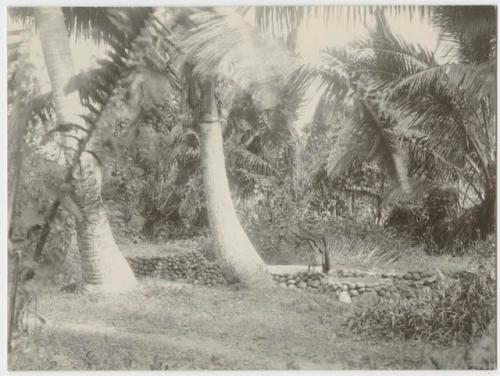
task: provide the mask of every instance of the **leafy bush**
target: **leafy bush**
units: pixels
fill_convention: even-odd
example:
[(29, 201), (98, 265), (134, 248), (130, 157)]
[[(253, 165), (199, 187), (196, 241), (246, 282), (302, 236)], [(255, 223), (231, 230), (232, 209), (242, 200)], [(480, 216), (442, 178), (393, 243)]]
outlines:
[(348, 327), (356, 332), (373, 336), (389, 338), (396, 337), (402, 337), (406, 339), (418, 339), (450, 345), (453, 341), (470, 343), (481, 335), (495, 316), (495, 289), (496, 283), (493, 274), (483, 271), (479, 273), (461, 272), (454, 275), (458, 280), (442, 288), (419, 292), (414, 295), (396, 300), (389, 298), (381, 298), (376, 305), (368, 308), (360, 307), (347, 321)]
[[(401, 205), (395, 206), (391, 211), (385, 223), (386, 227), (392, 227), (401, 232), (408, 234), (414, 239), (426, 245), (426, 250), (430, 253), (443, 253), (453, 225), (453, 218), (457, 218), (459, 210), (457, 206), (458, 201), (458, 197), (456, 192), (452, 190), (439, 189), (435, 189), (425, 195), (423, 199), (411, 206)], [(461, 239), (462, 243), (468, 239)]]

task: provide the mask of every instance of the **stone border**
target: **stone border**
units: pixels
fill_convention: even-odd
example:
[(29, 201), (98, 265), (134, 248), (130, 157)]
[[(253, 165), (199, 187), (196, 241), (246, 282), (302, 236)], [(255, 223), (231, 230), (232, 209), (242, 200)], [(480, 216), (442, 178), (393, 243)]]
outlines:
[(209, 286), (227, 285), (227, 282), (219, 265), (208, 261), (199, 251), (192, 251), (184, 253), (149, 258), (143, 257), (126, 257), (134, 273), (138, 277), (153, 277), (174, 280), (179, 280)]
[[(406, 297), (412, 295), (407, 293), (409, 289), (430, 287), (440, 279), (439, 274), (423, 271), (414, 271), (403, 273), (385, 273), (340, 269), (331, 271), (327, 274), (317, 271), (303, 271), (307, 267), (300, 265), (270, 265), (272, 276), (277, 285), (283, 288), (296, 289), (320, 293), (334, 293), (342, 301), (347, 302), (366, 293), (373, 293), (381, 297), (398, 298), (402, 295)], [(200, 284), (208, 286), (215, 286), (228, 285), (222, 271), (217, 263), (209, 262), (198, 250), (189, 252), (150, 258), (142, 257), (128, 257), (127, 259), (137, 277), (154, 277), (172, 280), (180, 280), (196, 284)], [(367, 278), (376, 279), (376, 281), (350, 281), (349, 278)], [(289, 270), (293, 272), (283, 272)]]
[[(280, 287), (294, 289), (300, 289), (308, 291), (324, 293), (331, 292), (335, 293), (338, 298), (346, 301), (359, 296), (363, 294), (372, 292), (381, 297), (392, 297), (396, 299), (401, 297), (401, 295), (408, 296), (405, 292), (410, 288), (417, 288), (430, 287), (439, 280), (438, 275), (430, 272), (385, 273), (377, 273), (362, 271), (354, 271), (347, 272), (342, 270), (332, 272), (327, 275), (317, 272), (279, 273), (273, 273), (273, 279)], [(343, 280), (346, 278), (362, 278), (365, 277), (377, 278), (379, 281), (371, 282)], [(349, 299), (345, 296), (348, 295)]]

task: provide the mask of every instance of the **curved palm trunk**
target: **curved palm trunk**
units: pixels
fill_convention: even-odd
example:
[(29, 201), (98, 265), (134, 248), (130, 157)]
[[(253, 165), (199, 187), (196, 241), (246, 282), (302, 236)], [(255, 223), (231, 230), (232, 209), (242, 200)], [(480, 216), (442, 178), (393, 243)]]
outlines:
[[(102, 175), (96, 161), (92, 155), (84, 152), (79, 159), (79, 168), (73, 171), (71, 199), (79, 206), (84, 219), (77, 226), (77, 237), (82, 264), (83, 282), (89, 288), (105, 292), (120, 292), (132, 289), (136, 284), (135, 276), (115, 243), (109, 224), (101, 196)], [(65, 26), (61, 8), (40, 8), (37, 17), (45, 63), (51, 83), (55, 110), (58, 124), (76, 124), (88, 129), (87, 125), (79, 115), (86, 113), (77, 92), (67, 93), (66, 88), (74, 73), (68, 35)], [(66, 160), (72, 161), (78, 148), (78, 140), (87, 137), (86, 132), (81, 131), (63, 132)]]
[(227, 273), (246, 287), (259, 288), (272, 286), (272, 280), (265, 263), (256, 251), (242, 227), (234, 209), (226, 173), (224, 160), (222, 131), (214, 101), (213, 88), (213, 82), (207, 81), (202, 94), (202, 113), (200, 127), (201, 154), (204, 188), (210, 227), (215, 244), (217, 258)]

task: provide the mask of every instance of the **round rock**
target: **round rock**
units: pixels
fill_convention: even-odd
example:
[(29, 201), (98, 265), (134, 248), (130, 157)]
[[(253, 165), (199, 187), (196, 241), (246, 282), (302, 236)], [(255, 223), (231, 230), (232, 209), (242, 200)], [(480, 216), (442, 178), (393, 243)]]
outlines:
[(338, 296), (339, 301), (344, 302), (342, 303), (348, 304), (352, 303), (351, 297), (347, 291), (341, 291)]
[(309, 280), (308, 284), (310, 287), (317, 288), (320, 286), (320, 282), (316, 279), (312, 280)]

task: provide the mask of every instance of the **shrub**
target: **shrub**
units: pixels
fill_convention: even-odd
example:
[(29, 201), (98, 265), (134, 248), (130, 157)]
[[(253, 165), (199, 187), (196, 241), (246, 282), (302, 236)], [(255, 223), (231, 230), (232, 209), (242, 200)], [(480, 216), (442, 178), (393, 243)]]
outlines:
[(492, 274), (484, 272), (479, 273), (461, 272), (454, 275), (458, 280), (445, 287), (418, 293), (413, 296), (396, 300), (388, 298), (381, 298), (376, 305), (368, 308), (360, 307), (347, 321), (348, 327), (356, 332), (368, 335), (388, 338), (397, 337), (402, 337), (406, 339), (419, 339), (448, 345), (454, 341), (470, 343), (483, 333), (495, 315), (495, 281)]
[[(386, 226), (394, 228), (401, 232), (406, 233), (426, 245), (428, 253), (441, 253), (445, 246), (452, 227), (452, 219), (458, 217), (458, 206), (457, 208), (458, 197), (455, 191), (443, 189), (434, 189), (426, 195), (415, 205), (408, 206), (404, 205), (395, 206), (391, 211), (385, 223)], [(465, 239), (459, 239), (463, 242)]]

